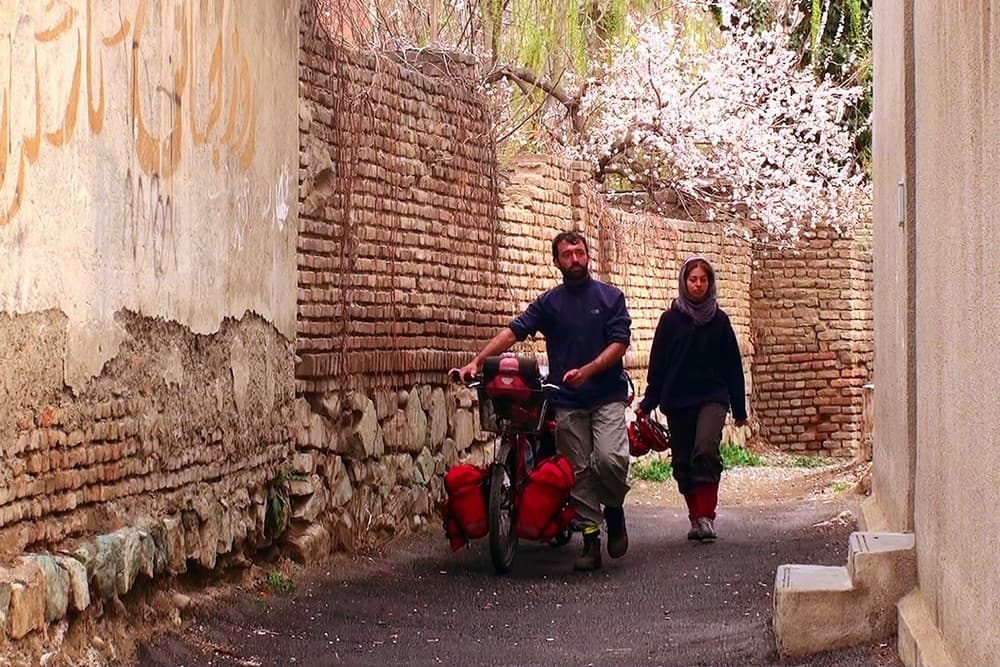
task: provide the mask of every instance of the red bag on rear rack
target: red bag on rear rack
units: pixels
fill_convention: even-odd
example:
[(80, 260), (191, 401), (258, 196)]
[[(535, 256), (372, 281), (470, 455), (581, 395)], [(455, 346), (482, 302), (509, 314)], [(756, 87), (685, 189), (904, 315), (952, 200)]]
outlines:
[(453, 550), (459, 550), (468, 540), (485, 536), (488, 531), (486, 488), (487, 469), (469, 464), (460, 464), (451, 468), (445, 475), (444, 484), (448, 496), (441, 509), (446, 534)]
[(566, 457), (556, 455), (541, 461), (529, 475), (520, 493), (515, 528), (516, 534), (523, 539), (544, 540), (551, 539), (567, 527), (575, 515), (575, 509), (569, 504), (571, 491), (575, 480), (572, 466)]

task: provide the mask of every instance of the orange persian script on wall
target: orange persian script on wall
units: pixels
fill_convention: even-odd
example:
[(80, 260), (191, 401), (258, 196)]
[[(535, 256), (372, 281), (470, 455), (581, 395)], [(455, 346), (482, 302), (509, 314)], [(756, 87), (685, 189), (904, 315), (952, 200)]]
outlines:
[[(170, 181), (182, 159), (187, 136), (190, 145), (210, 147), (214, 169), (220, 169), (222, 151), (230, 153), (239, 169), (246, 171), (252, 163), (256, 145), (257, 111), (252, 71), (237, 28), (225, 26), (221, 18), (235, 14), (235, 2), (220, 2), (207, 16), (199, 16), (198, 4), (190, 0), (164, 1), (158, 23), (147, 13), (147, 0), (137, 0), (130, 11), (108, 16), (94, 15), (94, 0), (78, 3), (54, 1), (45, 4), (29, 22), (34, 32), (21, 33), (12, 27), (13, 53), (30, 54), (22, 63), (10, 62), (5, 84), (0, 86), (0, 227), (17, 216), (33, 164), (47, 157), (43, 146), (61, 150), (74, 139), (85, 92), (90, 133), (95, 136), (104, 132), (108, 95), (128, 101), (134, 141), (134, 154), (121, 159), (134, 159), (143, 173)], [(166, 97), (167, 105), (159, 110), (171, 121), (164, 137), (154, 136), (147, 121), (150, 113), (142, 101)], [(150, 74), (146, 44), (168, 44), (172, 51), (158, 55), (171, 73), (160, 81)], [(129, 75), (122, 80), (105, 80), (105, 63), (116, 58), (125, 64)], [(207, 117), (199, 117), (196, 90), (207, 89)], [(210, 45), (207, 63), (196, 57), (195, 45)], [(17, 132), (15, 119), (25, 119), (26, 132)], [(60, 69), (68, 64), (72, 72), (67, 78)], [(12, 94), (26, 88), (28, 95)]]

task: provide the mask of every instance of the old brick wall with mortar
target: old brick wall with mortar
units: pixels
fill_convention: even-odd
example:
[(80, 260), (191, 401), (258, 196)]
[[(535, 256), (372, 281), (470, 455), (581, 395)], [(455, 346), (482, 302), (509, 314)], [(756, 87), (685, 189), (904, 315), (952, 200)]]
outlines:
[(636, 332), (628, 364), (641, 379), (656, 321), (676, 291), (676, 271), (687, 254), (704, 253), (719, 265), (720, 294), (745, 350), (749, 348), (750, 245), (724, 233), (718, 225), (688, 223), (612, 210), (588, 189), (587, 165), (552, 157), (518, 159), (500, 179), (504, 184), (498, 191), (494, 149), (486, 110), (471, 86), (422, 74), (388, 59), (337, 47), (325, 40), (304, 38), (302, 75), (299, 312), (297, 391), (304, 395), (340, 389), (440, 382), (445, 370), (463, 364), (500, 327), (559, 279), (551, 260), (550, 239), (560, 231), (577, 228), (589, 236), (596, 275), (623, 288), (629, 300)]
[(872, 378), (873, 332), (871, 295), (872, 265), (864, 229), (858, 234), (842, 234), (830, 227), (804, 233), (802, 242), (795, 248), (784, 250), (762, 247), (756, 248), (752, 287), (752, 317), (756, 346), (753, 371), (757, 387), (754, 406), (760, 423), (761, 435), (771, 444), (783, 450), (813, 455), (854, 456), (864, 441), (864, 387)]
[(142, 578), (215, 567), (216, 563), (266, 544), (267, 483), (279, 475), (293, 451), (293, 345), (264, 320), (250, 313), (241, 320), (225, 320), (218, 334), (197, 336), (181, 325), (122, 311), (117, 317), (129, 338), (81, 394), (74, 394), (63, 383), (61, 350), (69, 333), (65, 314), (50, 311), (11, 317), (0, 314), (0, 368), (7, 374), (4, 410), (0, 418), (0, 440), (4, 454), (0, 467), (0, 566), (0, 595), (0, 632), (16, 640), (74, 611), (85, 612), (92, 601), (125, 595)]
[(470, 82), (425, 75), (388, 58), (345, 49), (306, 34), (303, 39), (303, 97), (300, 114), (301, 155), (299, 308), (297, 389), (301, 395), (339, 389), (440, 381), (442, 372), (467, 360), (489, 336), (559, 278), (551, 260), (550, 239), (561, 230), (578, 229), (589, 235), (596, 274), (625, 289), (634, 313), (636, 337), (629, 364), (642, 376), (655, 322), (676, 291), (676, 271), (685, 256), (701, 251), (719, 263), (722, 300), (743, 343), (749, 339), (750, 250), (746, 243), (723, 234), (721, 228), (614, 211), (589, 192), (587, 165), (551, 157), (519, 159), (498, 181), (492, 135), (486, 110)]
[(302, 93), (300, 118), (301, 178), (299, 301), (297, 389), (303, 394), (342, 388), (343, 383), (384, 384), (389, 378), (414, 382), (440, 378), (440, 371), (465, 358), (477, 327), (498, 326), (505, 311), (494, 251), (497, 237), (495, 156), (490, 121), (470, 82), (459, 77), (430, 77), (385, 56), (343, 49), (305, 28), (302, 41)]
[(0, 547), (9, 554), (37, 544), (49, 544), (98, 528), (123, 526), (141, 508), (154, 515), (183, 507), (183, 497), (205, 482), (217, 483), (219, 496), (268, 480), (270, 469), (290, 453), (291, 384), (288, 378), (292, 360), (290, 345), (260, 319), (250, 315), (241, 322), (227, 321), (219, 335), (196, 336), (180, 326), (127, 313), (119, 315), (132, 339), (81, 395), (75, 396), (62, 385), (58, 358), (46, 355), (67, 335), (62, 314), (52, 312), (0, 318), (0, 333), (12, 356), (0, 355), (0, 361), (22, 367), (24, 381), (32, 384), (8, 402), (4, 435), (3, 485), (0, 489)]
[[(749, 354), (750, 245), (724, 235), (719, 228), (613, 211), (592, 192), (585, 164), (549, 157), (523, 158), (499, 174), (488, 113), (460, 57), (393, 58), (362, 53), (331, 43), (305, 19), (301, 39), (299, 309), (296, 428), (300, 452), (309, 455), (317, 479), (312, 491), (328, 497), (315, 539), (303, 539), (301, 551), (310, 551), (309, 541), (337, 549), (384, 539), (436, 520), (432, 511), (443, 496), (441, 475), (457, 461), (483, 461), (491, 438), (481, 427), (475, 393), (444, 382), (447, 369), (463, 364), (502, 326), (560, 278), (551, 260), (550, 239), (561, 230), (580, 229), (590, 238), (595, 273), (625, 290), (634, 320), (634, 342), (627, 363), (641, 389), (650, 342), (659, 316), (676, 291), (676, 272), (682, 259), (694, 251), (707, 254), (718, 266), (723, 305), (731, 314), (744, 350)], [(544, 353), (544, 343), (530, 340), (516, 349)]]
[[(730, 316), (744, 355), (750, 354), (750, 310), (751, 248), (747, 242), (724, 233), (720, 225), (688, 222), (612, 208), (593, 190), (588, 164), (549, 156), (530, 156), (512, 161), (504, 175), (500, 214), (502, 225), (501, 271), (506, 278), (511, 297), (509, 315), (520, 313), (541, 291), (556, 285), (561, 278), (551, 259), (551, 239), (559, 232), (574, 228), (585, 233), (591, 246), (592, 270), (597, 277), (617, 286), (625, 293), (632, 321), (633, 340), (625, 362), (639, 389), (644, 383), (650, 347), (660, 315), (677, 293), (678, 268), (690, 254), (703, 254), (711, 260), (718, 273), (720, 304)], [(746, 356), (745, 369), (749, 380), (750, 358)]]

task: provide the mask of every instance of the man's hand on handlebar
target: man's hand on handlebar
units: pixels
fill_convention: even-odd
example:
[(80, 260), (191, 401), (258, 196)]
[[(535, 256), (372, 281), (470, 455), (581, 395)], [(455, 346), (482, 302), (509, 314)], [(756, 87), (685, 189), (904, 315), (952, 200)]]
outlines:
[(474, 361), (458, 369), (452, 369), (449, 373), (449, 378), (457, 382), (461, 381), (466, 382), (473, 380), (477, 374), (480, 366)]

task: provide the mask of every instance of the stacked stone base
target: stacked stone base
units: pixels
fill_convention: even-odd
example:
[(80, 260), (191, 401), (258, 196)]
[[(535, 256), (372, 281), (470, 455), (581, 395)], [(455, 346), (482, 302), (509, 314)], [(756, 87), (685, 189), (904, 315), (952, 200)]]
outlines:
[(443, 474), (458, 461), (481, 462), (491, 454), (491, 435), (480, 428), (476, 393), (464, 388), (422, 385), (400, 390), (315, 395), (296, 400), (293, 430), (298, 447), (267, 483), (218, 496), (208, 483), (189, 490), (181, 503), (182, 510), (160, 518), (136, 519), (133, 525), (88, 539), (68, 542), (50, 551), (24, 554), (0, 570), (0, 626), (9, 639), (20, 640), (104, 601), (119, 599), (155, 579), (222, 568), (233, 562), (245, 562), (263, 549), (277, 547), (291, 559), (304, 564), (322, 561), (334, 551), (353, 551), (425, 528), (441, 529), (437, 509), (444, 496)]

